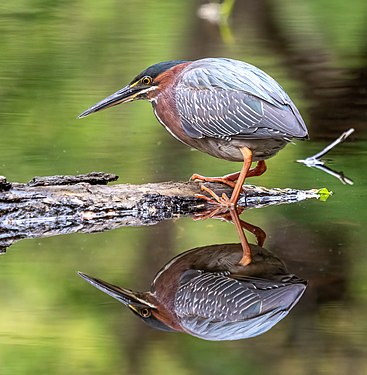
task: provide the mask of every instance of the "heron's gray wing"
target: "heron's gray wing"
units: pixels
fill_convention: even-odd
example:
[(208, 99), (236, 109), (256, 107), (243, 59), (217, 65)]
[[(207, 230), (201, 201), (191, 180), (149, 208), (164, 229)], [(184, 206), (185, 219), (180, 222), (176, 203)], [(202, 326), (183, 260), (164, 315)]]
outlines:
[(252, 278), (247, 281), (243, 279), (239, 281), (223, 275), (206, 272), (189, 270), (182, 278), (183, 282), (178, 289), (175, 300), (175, 312), (180, 318), (181, 325), (187, 332), (200, 337), (212, 340), (230, 340), (254, 336), (264, 332), (269, 329), (285, 316), (302, 295), (305, 288), (304, 283), (286, 283), (268, 282), (264, 280)]
[(260, 136), (271, 137), (278, 135), (286, 138), (297, 137), (302, 138), (307, 136), (307, 129), (297, 109), (289, 97), (278, 83), (264, 72), (250, 64), (228, 59), (204, 59), (193, 62), (182, 71), (176, 87), (176, 101), (183, 128), (188, 135), (194, 138), (200, 138), (205, 136), (229, 139), (233, 137), (241, 138), (256, 138)]

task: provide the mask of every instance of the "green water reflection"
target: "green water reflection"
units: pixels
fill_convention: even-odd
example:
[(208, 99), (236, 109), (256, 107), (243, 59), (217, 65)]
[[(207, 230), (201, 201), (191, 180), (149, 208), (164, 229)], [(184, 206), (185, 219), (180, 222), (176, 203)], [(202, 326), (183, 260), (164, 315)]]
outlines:
[[(78, 234), (17, 242), (1, 259), (0, 370), (1, 374), (98, 374), (113, 373), (162, 374), (285, 373), (362, 374), (367, 372), (367, 259), (362, 229), (367, 225), (364, 197), (367, 186), (363, 170), (366, 160), (366, 31), (367, 3), (363, 0), (345, 2), (338, 0), (286, 1), (237, 1), (229, 21), (234, 43), (224, 43), (217, 26), (197, 17), (200, 1), (108, 1), (56, 2), (31, 0), (7, 2), (0, 4), (0, 125), (1, 173), (11, 181), (26, 181), (37, 175), (71, 174), (102, 170), (120, 174), (120, 182), (142, 183), (147, 181), (186, 180), (194, 171), (209, 175), (220, 175), (238, 169), (238, 165), (215, 159), (180, 145), (159, 126), (148, 103), (136, 103), (104, 112), (83, 121), (75, 118), (81, 111), (122, 86), (149, 64), (170, 59), (226, 56), (250, 62), (265, 70), (279, 81), (297, 104), (309, 126), (312, 142), (290, 145), (269, 163), (269, 172), (252, 182), (266, 186), (303, 188), (327, 187), (336, 194), (326, 203), (314, 202), (249, 211), (245, 218), (268, 231), (267, 246), (284, 259), (291, 270), (309, 281), (309, 289), (291, 314), (274, 329), (259, 338), (231, 343), (209, 343), (187, 336), (153, 331), (141, 324), (111, 300), (88, 287), (74, 272), (80, 270), (135, 289), (146, 290), (159, 268), (176, 254), (190, 248), (216, 243), (237, 242), (237, 237), (230, 224), (213, 221), (194, 222), (188, 218), (144, 228), (124, 228), (110, 232), (86, 235)], [(293, 162), (317, 152), (331, 139), (350, 127), (357, 129), (351, 141), (341, 145), (330, 154), (330, 166), (343, 171), (356, 182), (352, 187), (345, 187), (331, 177)]]

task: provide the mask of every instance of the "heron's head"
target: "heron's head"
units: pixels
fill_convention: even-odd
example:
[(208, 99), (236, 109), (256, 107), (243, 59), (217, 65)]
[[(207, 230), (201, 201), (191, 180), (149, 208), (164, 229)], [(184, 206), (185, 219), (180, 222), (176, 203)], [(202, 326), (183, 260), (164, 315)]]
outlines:
[(89, 108), (79, 115), (79, 118), (85, 117), (92, 113), (117, 105), (117, 104), (124, 103), (140, 99), (146, 99), (149, 97), (154, 97), (154, 91), (158, 88), (163, 88), (160, 86), (169, 84), (169, 80), (161, 80), (160, 77), (170, 69), (178, 65), (186, 63), (186, 61), (180, 60), (172, 60), (174, 61), (161, 62), (151, 66), (146, 69), (139, 74), (126, 86)]
[(96, 278), (92, 277), (78, 271), (79, 276), (98, 289), (114, 298), (128, 307), (131, 311), (148, 325), (156, 329), (167, 331), (177, 331), (164, 323), (164, 322), (160, 315), (160, 310), (158, 305), (152, 303), (153, 301), (152, 295), (148, 292), (135, 292), (128, 289), (125, 289)]

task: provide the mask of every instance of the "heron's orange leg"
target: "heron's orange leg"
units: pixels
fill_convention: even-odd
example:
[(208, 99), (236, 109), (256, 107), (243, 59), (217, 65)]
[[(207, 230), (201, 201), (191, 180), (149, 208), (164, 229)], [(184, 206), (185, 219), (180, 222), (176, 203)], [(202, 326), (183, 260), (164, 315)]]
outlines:
[(243, 221), (239, 218), (239, 214), (236, 207), (231, 207), (225, 209), (225, 212), (223, 207), (220, 206), (215, 208), (200, 215), (196, 215), (193, 220), (204, 220), (208, 218), (218, 219), (233, 222), (240, 239), (243, 254), (239, 262), (242, 266), (246, 266), (251, 263), (252, 258), (251, 255), (251, 250), (244, 232), (243, 229), (249, 230), (253, 233), (255, 233), (255, 228), (262, 232), (261, 239), (257, 238), (259, 246), (262, 246), (264, 240), (266, 235), (261, 228), (253, 226), (250, 224)]
[(267, 168), (266, 164), (264, 160), (259, 160), (255, 168), (250, 169), (247, 174), (246, 177), (250, 177), (259, 176), (263, 174), (267, 169)]
[[(208, 177), (197, 174), (193, 174), (190, 179), (191, 180), (197, 182), (205, 182), (222, 183), (231, 187), (234, 188), (236, 184), (235, 183), (238, 179), (240, 175), (240, 172), (236, 172), (220, 177)], [(267, 169), (266, 165), (264, 160), (262, 160), (257, 163), (256, 167), (249, 170), (246, 176), (247, 177), (259, 176), (263, 174)]]
[(255, 235), (257, 243), (260, 247), (262, 247), (265, 241), (266, 237), (266, 233), (259, 227), (244, 221), (240, 219), (240, 223), (242, 228), (245, 229)]
[[(227, 207), (217, 206), (202, 212), (196, 213), (193, 218), (193, 220), (205, 220), (210, 218), (213, 219), (218, 219), (223, 220), (229, 222), (233, 222), (232, 216), (230, 211)], [(242, 229), (246, 230), (251, 233), (256, 237), (256, 241), (258, 245), (262, 247), (265, 241), (266, 237), (266, 233), (259, 227), (249, 223), (239, 218), (239, 221)], [(237, 208), (238, 216), (242, 213), (244, 209), (242, 208)]]
[(239, 215), (243, 212), (244, 208), (230, 207), (231, 208), (220, 206), (218, 206), (210, 210), (196, 214), (193, 219), (196, 220), (204, 220), (210, 218), (223, 220), (234, 224), (240, 239), (243, 252), (242, 258), (239, 263), (244, 266), (248, 265), (252, 259), (251, 254), (251, 250), (246, 237), (244, 230), (248, 231), (255, 235), (257, 242), (258, 246), (262, 247), (266, 238), (266, 233), (259, 227), (244, 221), (240, 219)]
[(229, 211), (230, 211), (231, 218), (235, 226), (240, 239), (243, 254), (241, 259), (239, 262), (242, 266), (246, 266), (251, 263), (252, 260), (251, 251), (250, 247), (244, 232), (242, 228), (242, 224), (237, 211), (235, 207), (231, 207)]
[(226, 194), (222, 194), (222, 197), (220, 197), (211, 190), (203, 185), (201, 185), (201, 190), (205, 191), (210, 194), (212, 198), (207, 197), (201, 194), (196, 195), (196, 197), (204, 199), (213, 204), (219, 204), (228, 207), (235, 207), (237, 204), (241, 190), (242, 192), (244, 182), (251, 165), (252, 161), (252, 151), (246, 147), (242, 147), (240, 150), (243, 156), (244, 160), (242, 168), (238, 175), (232, 194), (230, 199)]
[(241, 190), (242, 192), (244, 182), (251, 165), (252, 161), (252, 152), (249, 148), (245, 147), (241, 147), (240, 150), (244, 158), (244, 162), (238, 178), (230, 199), (230, 206), (235, 207), (237, 204)]

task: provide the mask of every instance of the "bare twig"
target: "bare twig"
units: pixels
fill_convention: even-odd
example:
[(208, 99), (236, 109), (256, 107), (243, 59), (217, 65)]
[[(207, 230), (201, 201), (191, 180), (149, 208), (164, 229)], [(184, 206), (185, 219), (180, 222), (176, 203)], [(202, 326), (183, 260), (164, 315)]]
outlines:
[(353, 127), (347, 131), (343, 133), (334, 141), (318, 153), (303, 160), (297, 160), (297, 162), (301, 163), (307, 166), (307, 167), (311, 167), (319, 169), (337, 178), (344, 184), (353, 185), (353, 181), (345, 176), (343, 172), (337, 172), (330, 168), (325, 166), (325, 162), (319, 158), (325, 155), (337, 145), (341, 143), (346, 140), (346, 138), (354, 132)]

